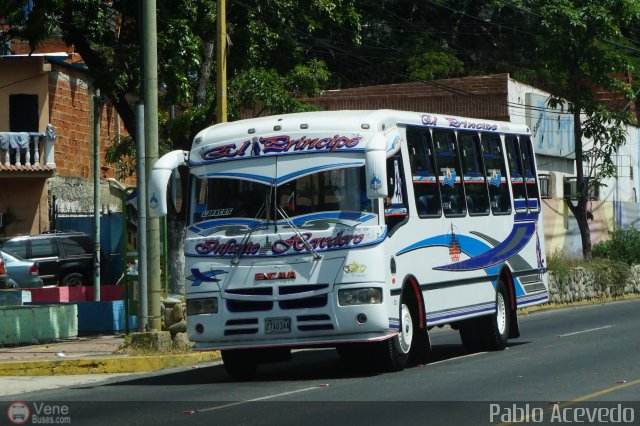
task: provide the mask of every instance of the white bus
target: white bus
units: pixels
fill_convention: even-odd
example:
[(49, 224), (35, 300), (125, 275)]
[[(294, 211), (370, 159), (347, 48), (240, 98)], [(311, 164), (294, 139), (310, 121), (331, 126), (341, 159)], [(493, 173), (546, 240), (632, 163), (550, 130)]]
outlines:
[(519, 337), (516, 309), (548, 301), (542, 221), (535, 160), (528, 127), (524, 125), (425, 113), (379, 110), (299, 113), (244, 120), (211, 126), (197, 134), (190, 152), (174, 151), (164, 156), (155, 164), (150, 180), (149, 215), (166, 215), (167, 182), (173, 169), (186, 163), (190, 169), (187, 236), (185, 246), (187, 285), (186, 295), (188, 336), (198, 350), (221, 350), (227, 373), (241, 380), (253, 376), (259, 363), (288, 359), (292, 348), (335, 347), (346, 360), (364, 356), (385, 372), (401, 370), (410, 359), (423, 360), (429, 349), (428, 329), (447, 324), (459, 331), (463, 343), (469, 350), (504, 349), (508, 338)]

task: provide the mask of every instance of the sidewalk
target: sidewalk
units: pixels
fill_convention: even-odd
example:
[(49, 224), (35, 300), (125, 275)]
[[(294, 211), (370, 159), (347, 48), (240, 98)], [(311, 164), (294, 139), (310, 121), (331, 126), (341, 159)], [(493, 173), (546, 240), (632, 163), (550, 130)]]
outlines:
[(199, 362), (209, 361), (220, 358), (219, 352), (162, 353), (147, 355), (132, 355), (116, 352), (124, 346), (125, 340), (123, 335), (97, 335), (95, 336), (85, 336), (63, 341), (30, 345), (10, 347), (0, 347), (0, 376), (37, 376), (60, 375), (101, 374), (149, 372), (162, 369), (186, 365), (192, 365)]

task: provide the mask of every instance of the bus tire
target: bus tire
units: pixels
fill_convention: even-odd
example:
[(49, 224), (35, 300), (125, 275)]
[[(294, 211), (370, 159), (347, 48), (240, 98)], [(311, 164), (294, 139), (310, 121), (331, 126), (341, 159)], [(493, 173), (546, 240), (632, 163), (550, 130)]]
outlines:
[(506, 289), (502, 281), (499, 281), (496, 290), (496, 312), (492, 315), (475, 318), (463, 321), (459, 324), (459, 331), (462, 342), (466, 350), (470, 352), (503, 350), (506, 347), (510, 329), (511, 311), (508, 304), (508, 295)]
[(486, 322), (486, 329), (483, 334), (484, 338), (484, 345), (487, 350), (502, 350), (506, 348), (510, 329), (511, 314), (511, 310), (509, 306), (509, 300), (506, 288), (502, 281), (499, 281), (496, 290), (496, 311), (493, 315), (489, 316)]
[(400, 329), (399, 333), (389, 339), (376, 343), (379, 362), (382, 371), (389, 372), (402, 371), (407, 364), (414, 338), (414, 325), (410, 309), (406, 304), (402, 303), (400, 309)]
[(227, 372), (234, 380), (241, 381), (246, 381), (252, 379), (256, 374), (258, 363), (256, 358), (251, 350), (222, 350), (221, 353), (225, 368)]

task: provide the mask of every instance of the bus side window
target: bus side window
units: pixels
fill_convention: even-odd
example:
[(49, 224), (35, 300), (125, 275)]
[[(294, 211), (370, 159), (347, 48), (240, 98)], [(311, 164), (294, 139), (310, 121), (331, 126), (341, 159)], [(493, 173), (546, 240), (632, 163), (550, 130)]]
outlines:
[(457, 144), (455, 133), (451, 131), (433, 131), (433, 143), (438, 171), (438, 177), (441, 194), (443, 211), (447, 217), (454, 216), (461, 216), (466, 214), (466, 200), (462, 183), (462, 176)]
[(419, 217), (440, 217), (442, 213), (442, 208), (437, 178), (435, 171), (435, 166), (429, 131), (421, 131), (418, 129), (409, 127), (407, 130), (407, 139), (412, 177), (416, 209)]
[(522, 156), (522, 160), (524, 175), (526, 193), (528, 200), (528, 207), (533, 210), (539, 210), (540, 206), (538, 185), (535, 170), (534, 156), (530, 138), (527, 136), (521, 136), (519, 140), (520, 148), (520, 152)]
[(484, 215), (489, 214), (490, 209), (488, 192), (482, 155), (481, 156), (480, 141), (478, 135), (474, 133), (459, 133), (458, 138), (460, 149), (464, 180), (464, 187), (466, 195), (467, 207), (470, 215)]
[(524, 174), (522, 164), (522, 160), (517, 136), (509, 135), (505, 137), (505, 143), (510, 175), (510, 181), (514, 199), (514, 203), (516, 210), (521, 210), (527, 208), (526, 194)]
[(481, 140), (485, 169), (489, 190), (489, 197), (491, 209), (494, 214), (507, 214), (511, 212), (511, 202), (508, 183), (504, 155), (501, 143), (500, 136), (496, 134), (483, 134)]
[(402, 162), (400, 156), (394, 156), (387, 159), (388, 197), (385, 198), (384, 207), (385, 220), (390, 233), (405, 220), (408, 215), (408, 210), (406, 204), (406, 191), (404, 185)]

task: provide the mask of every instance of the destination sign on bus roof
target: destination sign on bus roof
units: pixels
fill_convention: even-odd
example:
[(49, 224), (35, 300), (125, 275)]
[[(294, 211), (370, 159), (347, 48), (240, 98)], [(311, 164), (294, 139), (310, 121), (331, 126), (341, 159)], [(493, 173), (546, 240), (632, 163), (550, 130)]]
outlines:
[[(448, 121), (448, 126), (454, 128), (470, 129), (492, 131), (496, 131), (498, 128), (498, 124), (489, 122), (474, 120), (466, 120), (454, 117), (446, 117), (445, 115), (444, 119)], [(424, 125), (433, 126), (437, 126), (439, 117), (434, 115), (424, 114), (426, 115), (422, 115), (421, 120)]]
[(287, 135), (280, 135), (256, 138), (252, 140), (247, 140), (238, 144), (232, 143), (207, 149), (201, 152), (202, 160), (213, 161), (224, 159), (228, 159), (248, 157), (258, 157), (275, 154), (300, 153), (330, 152), (354, 150), (361, 150), (365, 147), (358, 147), (364, 138), (360, 135), (350, 137), (345, 135), (336, 134), (332, 137), (311, 137), (304, 135), (298, 137), (294, 137)]

